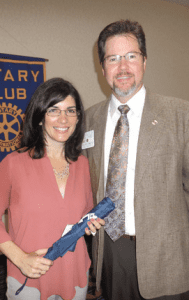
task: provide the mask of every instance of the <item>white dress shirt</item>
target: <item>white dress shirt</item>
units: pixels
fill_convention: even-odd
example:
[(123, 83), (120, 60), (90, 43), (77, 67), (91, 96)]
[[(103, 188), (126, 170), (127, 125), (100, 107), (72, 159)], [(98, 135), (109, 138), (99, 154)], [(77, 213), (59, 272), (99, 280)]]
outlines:
[[(138, 93), (133, 96), (126, 104), (128, 105), (130, 109), (127, 115), (129, 123), (129, 136), (128, 159), (127, 170), (125, 192), (125, 233), (131, 235), (135, 235), (135, 226), (134, 203), (134, 188), (135, 174), (136, 158), (138, 139), (142, 114), (145, 100), (146, 91), (143, 85)], [(106, 127), (105, 133), (104, 156), (104, 181), (106, 186), (108, 167), (110, 151), (113, 136), (117, 122), (121, 114), (118, 108), (122, 104), (113, 94), (109, 106)]]

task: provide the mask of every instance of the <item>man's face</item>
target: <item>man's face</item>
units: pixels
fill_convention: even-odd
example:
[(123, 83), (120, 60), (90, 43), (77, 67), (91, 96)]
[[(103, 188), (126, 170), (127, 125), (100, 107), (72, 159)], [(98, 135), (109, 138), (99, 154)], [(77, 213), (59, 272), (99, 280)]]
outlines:
[[(133, 96), (139, 91), (143, 84), (143, 78), (146, 67), (146, 59), (140, 54), (139, 60), (135, 62), (128, 62), (123, 56), (120, 61), (115, 64), (109, 64), (105, 59), (104, 64), (102, 71), (109, 85), (112, 89), (113, 93), (116, 97), (121, 103), (125, 103)], [(138, 42), (136, 38), (131, 34), (129, 35), (120, 35), (108, 38), (106, 42), (105, 49), (105, 57), (113, 55), (124, 55), (129, 52), (141, 52), (139, 48)]]

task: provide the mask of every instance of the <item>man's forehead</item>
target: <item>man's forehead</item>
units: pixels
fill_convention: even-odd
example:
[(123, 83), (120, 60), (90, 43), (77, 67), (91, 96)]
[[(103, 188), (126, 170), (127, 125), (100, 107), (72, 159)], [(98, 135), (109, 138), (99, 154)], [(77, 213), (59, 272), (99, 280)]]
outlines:
[[(138, 40), (137, 39), (134, 35), (129, 33), (130, 34), (123, 34), (115, 35), (110, 37), (106, 40), (105, 49), (105, 54), (108, 49), (111, 50), (113, 48), (117, 47), (121, 48), (127, 45), (129, 46), (133, 46), (139, 48)], [(120, 40), (119, 38), (121, 38), (121, 42)], [(125, 37), (125, 42), (124, 40)]]
[(119, 34), (111, 36), (107, 38), (106, 43), (111, 40), (115, 38), (124, 37), (127, 39), (129, 38), (133, 39), (133, 40), (138, 42), (137, 38), (131, 33), (122, 33), (124, 34)]

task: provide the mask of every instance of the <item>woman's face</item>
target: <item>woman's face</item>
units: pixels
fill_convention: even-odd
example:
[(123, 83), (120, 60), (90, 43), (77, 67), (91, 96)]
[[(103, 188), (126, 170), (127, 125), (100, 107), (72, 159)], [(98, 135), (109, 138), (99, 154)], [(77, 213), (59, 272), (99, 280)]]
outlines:
[[(51, 143), (63, 143), (67, 141), (70, 136), (74, 133), (78, 120), (78, 116), (74, 114), (76, 110), (76, 105), (75, 101), (73, 97), (69, 95), (62, 101), (49, 108), (48, 109), (45, 115), (44, 130), (45, 137), (47, 144)], [(61, 111), (59, 116), (55, 116), (53, 115), (55, 110), (56, 109), (62, 110)], [(66, 113), (69, 109), (69, 116), (66, 115)], [(49, 113), (50, 115), (47, 114)]]

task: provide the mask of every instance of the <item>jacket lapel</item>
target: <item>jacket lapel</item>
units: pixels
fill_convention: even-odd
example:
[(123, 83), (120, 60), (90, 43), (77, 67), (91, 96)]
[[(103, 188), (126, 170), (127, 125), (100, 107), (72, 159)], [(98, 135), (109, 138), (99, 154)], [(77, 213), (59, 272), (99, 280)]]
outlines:
[(104, 164), (104, 144), (105, 132), (107, 116), (108, 106), (109, 102), (106, 102), (106, 105), (105, 105), (100, 109), (98, 113), (95, 114), (94, 119), (93, 128), (94, 132), (95, 148), (94, 155), (93, 155), (95, 163), (98, 167), (98, 169), (100, 169), (100, 165), (103, 164)]
[(93, 116), (93, 119), (90, 125), (90, 129), (88, 130), (94, 130), (94, 144), (95, 142), (94, 148), (91, 149), (92, 155), (92, 157), (90, 154), (89, 159), (93, 158), (92, 159), (91, 164), (93, 172), (92, 176), (95, 176), (98, 183), (97, 193), (96, 197), (98, 202), (102, 200), (104, 196), (104, 147), (105, 133), (107, 117), (110, 98), (108, 100), (103, 102), (96, 111)]
[(150, 93), (147, 91), (143, 112), (141, 122), (139, 137), (137, 151), (136, 165), (135, 174), (135, 194), (137, 193), (140, 182), (145, 172), (146, 168), (148, 168), (148, 164), (155, 149), (162, 132), (164, 129), (164, 121), (161, 117), (161, 113), (164, 108), (157, 103), (157, 96)]

